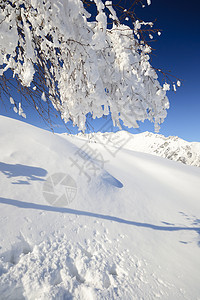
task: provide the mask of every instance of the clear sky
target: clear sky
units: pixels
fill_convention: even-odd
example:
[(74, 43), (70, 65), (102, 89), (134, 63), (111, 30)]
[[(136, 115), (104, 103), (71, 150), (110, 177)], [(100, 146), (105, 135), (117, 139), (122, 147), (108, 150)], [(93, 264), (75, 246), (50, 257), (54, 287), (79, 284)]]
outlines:
[[(147, 21), (152, 21), (156, 19), (155, 28), (162, 29), (162, 36), (156, 37), (157, 41), (152, 43), (152, 46), (155, 50), (152, 56), (152, 66), (158, 68), (165, 70), (170, 70), (171, 74), (181, 79), (183, 85), (175, 92), (169, 92), (168, 95), (170, 103), (170, 108), (168, 111), (168, 115), (161, 127), (160, 133), (166, 136), (175, 135), (189, 141), (196, 141), (200, 142), (200, 27), (199, 20), (200, 2), (197, 0), (170, 0), (152, 0), (152, 4), (144, 8), (138, 7), (136, 11), (138, 17)], [(0, 108), (1, 114), (16, 118), (46, 129), (48, 129), (41, 119), (37, 116), (35, 112), (28, 110), (26, 120), (14, 113), (9, 107), (4, 107), (0, 102)], [(96, 130), (102, 128), (102, 131), (109, 130), (113, 130), (109, 118), (92, 121), (89, 117), (89, 124)], [(131, 132), (136, 133), (147, 131), (154, 131), (153, 125), (149, 122), (141, 123), (139, 129), (132, 129)], [(63, 132), (65, 130), (61, 122), (58, 122), (58, 126), (53, 128), (56, 132)], [(69, 129), (76, 133), (76, 130), (72, 130), (72, 126), (68, 124)], [(126, 1), (127, 6), (133, 1)]]
[(199, 21), (200, 1), (176, 0), (172, 1), (162, 0), (152, 0), (152, 4), (146, 8), (138, 10), (138, 14), (145, 17), (153, 20), (157, 17), (156, 27), (162, 29), (162, 34), (157, 41), (152, 45), (156, 50), (152, 59), (152, 66), (169, 70), (172, 74), (182, 79), (182, 86), (178, 89), (176, 93), (172, 92), (168, 93), (170, 104), (170, 108), (166, 119), (161, 128), (160, 133), (167, 135), (176, 135), (184, 139), (191, 141), (200, 141), (200, 26)]

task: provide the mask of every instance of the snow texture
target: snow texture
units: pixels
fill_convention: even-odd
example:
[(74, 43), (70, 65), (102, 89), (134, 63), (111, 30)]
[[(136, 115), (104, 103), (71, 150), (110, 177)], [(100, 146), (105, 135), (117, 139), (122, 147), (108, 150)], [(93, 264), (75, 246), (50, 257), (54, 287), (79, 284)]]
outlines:
[[(200, 289), (199, 285), (200, 267), (199, 253), (200, 241), (200, 213), (199, 188), (200, 168), (189, 166), (148, 154), (131, 150), (134, 144), (140, 145), (141, 141), (151, 139), (153, 145), (156, 140), (164, 142), (164, 137), (156, 136), (147, 133), (131, 138), (126, 132), (114, 139), (111, 133), (104, 137), (104, 143), (98, 141), (98, 134), (95, 143), (89, 143), (88, 138), (81, 137), (55, 135), (24, 123), (0, 116), (0, 187), (1, 191), (0, 204), (0, 299), (52, 300), (77, 299), (119, 299), (123, 300), (144, 299), (199, 299)], [(75, 184), (65, 180), (60, 180), (57, 174), (67, 174), (76, 181), (77, 191), (76, 198), (71, 202), (61, 206), (53, 206), (48, 199), (44, 197), (44, 186), (50, 176), (57, 193), (62, 192), (65, 186), (75, 188)], [(165, 140), (175, 146), (176, 137)], [(115, 140), (115, 145), (109, 145), (109, 139)], [(77, 165), (82, 161), (81, 170)], [(53, 186), (48, 184), (49, 192)], [(103, 161), (103, 167), (98, 167)]]

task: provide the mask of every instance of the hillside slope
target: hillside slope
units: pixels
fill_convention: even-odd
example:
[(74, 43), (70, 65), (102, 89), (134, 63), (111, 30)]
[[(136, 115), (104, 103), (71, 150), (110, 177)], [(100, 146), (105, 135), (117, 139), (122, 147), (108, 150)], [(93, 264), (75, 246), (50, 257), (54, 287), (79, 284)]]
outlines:
[(111, 147), (105, 143), (89, 143), (83, 138), (66, 136), (62, 137), (6, 117), (0, 117), (0, 206), (0, 299), (35, 299), (131, 299), (199, 299), (200, 289), (199, 285), (200, 267), (199, 253), (200, 249), (200, 195), (199, 191), (200, 169), (128, 149), (123, 143)]

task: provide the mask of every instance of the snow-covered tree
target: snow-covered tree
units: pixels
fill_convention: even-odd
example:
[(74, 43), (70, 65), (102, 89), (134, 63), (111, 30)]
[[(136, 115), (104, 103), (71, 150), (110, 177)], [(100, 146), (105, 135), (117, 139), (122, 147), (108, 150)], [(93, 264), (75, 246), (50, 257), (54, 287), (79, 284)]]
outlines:
[[(166, 83), (161, 87), (156, 72), (149, 63), (151, 48), (140, 35), (142, 25), (152, 28), (153, 24), (144, 22), (134, 19), (132, 28), (120, 22), (115, 9), (111, 1), (94, 0), (91, 2), (96, 8), (97, 13), (93, 21), (91, 21), (86, 1), (76, 0), (0, 0), (0, 76), (5, 79), (5, 72), (11, 68), (13, 75), (26, 91), (28, 100), (32, 99), (36, 109), (41, 113), (39, 105), (44, 101), (51, 101), (56, 110), (60, 112), (61, 117), (65, 122), (72, 120), (74, 125), (78, 125), (80, 130), (85, 130), (86, 114), (91, 113), (94, 119), (110, 113), (114, 124), (120, 126), (120, 118), (127, 127), (138, 127), (137, 121), (143, 121), (147, 119), (155, 123), (155, 129), (159, 131), (159, 124), (164, 121), (169, 104), (166, 92), (170, 86)], [(10, 99), (18, 113), (25, 116), (21, 103), (16, 104), (15, 100)], [(39, 104), (34, 103), (34, 93), (40, 96)], [(112, 20), (112, 25), (108, 26), (109, 21)], [(150, 5), (150, 0), (146, 2)]]

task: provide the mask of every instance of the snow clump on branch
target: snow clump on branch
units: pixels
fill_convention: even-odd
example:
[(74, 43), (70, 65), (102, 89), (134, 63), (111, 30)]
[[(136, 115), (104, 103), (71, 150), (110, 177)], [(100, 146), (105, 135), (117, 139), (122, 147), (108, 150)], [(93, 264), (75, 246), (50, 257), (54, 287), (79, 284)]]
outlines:
[[(164, 120), (167, 114), (166, 110), (170, 107), (166, 92), (169, 86), (160, 86), (156, 72), (149, 63), (151, 48), (140, 40), (139, 30), (144, 23), (137, 20), (133, 29), (119, 22), (111, 1), (104, 3), (100, 0), (94, 0), (97, 10), (96, 21), (88, 21), (90, 15), (84, 6), (81, 0), (31, 0), (1, 1), (0, 14), (0, 75), (3, 75), (6, 70), (11, 69), (23, 86), (34, 88), (37, 81), (38, 72), (43, 72), (45, 85), (48, 91), (46, 95), (53, 105), (60, 113), (65, 122), (72, 120), (74, 125), (78, 126), (80, 130), (85, 130), (86, 114), (91, 113), (94, 119), (110, 113), (114, 124), (120, 126), (120, 119), (127, 127), (138, 127), (137, 121), (143, 121), (147, 119), (155, 123), (155, 130), (159, 131), (159, 126)], [(110, 11), (113, 19), (118, 22), (113, 22), (112, 28), (108, 29), (108, 20), (105, 9)], [(148, 5), (152, 2), (148, 0)]]

